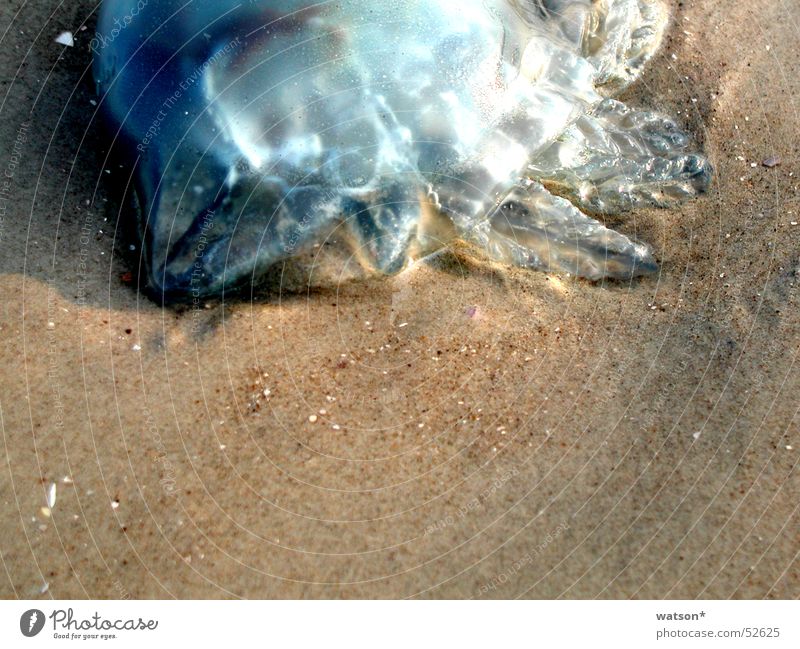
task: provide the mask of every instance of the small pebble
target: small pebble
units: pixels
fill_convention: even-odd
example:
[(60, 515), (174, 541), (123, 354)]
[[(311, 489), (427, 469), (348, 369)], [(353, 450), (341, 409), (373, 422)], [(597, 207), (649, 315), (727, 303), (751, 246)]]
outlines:
[(762, 165), (767, 168), (772, 168), (780, 166), (781, 162), (780, 158), (776, 156), (771, 156), (763, 160)]
[(311, 423), (316, 423), (318, 419), (316, 415), (311, 415), (310, 417), (309, 415), (308, 421)]

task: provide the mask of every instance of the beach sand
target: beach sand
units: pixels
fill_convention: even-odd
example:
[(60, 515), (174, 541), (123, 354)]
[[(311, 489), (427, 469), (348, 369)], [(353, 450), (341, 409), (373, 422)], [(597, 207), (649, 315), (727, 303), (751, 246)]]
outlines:
[[(702, 0), (674, 2), (670, 36), (643, 79), (624, 94), (625, 101), (673, 115), (697, 137), (716, 165), (717, 177), (711, 193), (674, 211), (637, 210), (614, 225), (652, 244), (661, 264), (660, 276), (629, 284), (599, 285), (491, 264), (459, 249), (392, 280), (352, 283), (306, 293), (274, 292), (257, 301), (179, 310), (159, 308), (132, 288), (117, 222), (126, 175), (104, 162), (106, 148), (94, 121), (88, 47), (94, 21), (92, 3), (9, 2), (2, 4), (0, 167), (11, 175), (0, 231), (0, 422), (5, 460), (0, 468), (0, 596), (27, 598), (405, 598), (525, 597), (530, 598), (792, 598), (800, 596), (798, 369), (800, 254), (799, 142), (800, 6), (787, 0)], [(64, 48), (53, 41), (66, 28), (75, 32), (75, 48)], [(46, 510), (50, 484), (57, 484), (55, 503)], [(769, 156), (780, 156), (780, 166), (763, 166)]]

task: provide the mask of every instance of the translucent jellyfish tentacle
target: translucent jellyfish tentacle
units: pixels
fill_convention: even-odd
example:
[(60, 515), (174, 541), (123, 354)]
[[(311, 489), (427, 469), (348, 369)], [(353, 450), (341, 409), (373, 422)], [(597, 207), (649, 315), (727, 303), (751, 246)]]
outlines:
[(665, 4), (660, 0), (593, 0), (589, 17), (590, 23), (584, 34), (582, 53), (598, 70), (596, 85), (606, 96), (616, 93), (639, 77), (644, 67), (660, 47), (669, 22), (669, 15)]
[(584, 115), (547, 149), (530, 162), (529, 173), (557, 194), (568, 197), (583, 209), (595, 213), (613, 213), (645, 205), (668, 207), (707, 191), (712, 179), (713, 169), (707, 157), (692, 151), (692, 139), (672, 120), (658, 113), (633, 109), (617, 101), (609, 99), (600, 104), (594, 112)]
[(551, 194), (539, 183), (527, 180), (520, 182), (510, 190), (480, 224), (461, 234), (463, 238), (481, 247), (495, 260), (518, 266), (556, 272), (567, 272), (592, 280), (599, 280), (603, 278), (626, 279), (656, 272), (658, 267), (648, 247), (610, 229), (580, 211), (567, 200)]
[(511, 0), (511, 4), (521, 16), (531, 24), (544, 24), (550, 33), (571, 44), (575, 52), (590, 61), (597, 70), (597, 87), (607, 96), (628, 85), (639, 76), (643, 68), (659, 48), (666, 30), (669, 16), (665, 4), (660, 0)]
[(417, 237), (417, 233), (420, 216), (420, 200), (415, 188), (393, 183), (379, 196), (372, 196), (368, 202), (363, 202), (346, 199), (343, 208), (346, 218), (347, 230), (352, 238), (351, 247), (354, 255), (366, 270), (387, 275), (395, 274), (403, 270), (409, 261), (409, 251)]

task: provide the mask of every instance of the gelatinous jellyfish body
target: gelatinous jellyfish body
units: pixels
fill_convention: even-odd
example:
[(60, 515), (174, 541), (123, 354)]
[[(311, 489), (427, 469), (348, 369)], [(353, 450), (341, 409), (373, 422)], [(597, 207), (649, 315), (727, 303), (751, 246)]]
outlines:
[(667, 206), (706, 189), (711, 179), (710, 165), (673, 121), (661, 115), (632, 109), (609, 97), (633, 81), (658, 47), (668, 20), (659, 0), (429, 0), (303, 2), (299, 0), (112, 2), (105, 0), (92, 46), (101, 104), (115, 140), (134, 167), (137, 222), (149, 290), (167, 301), (214, 295), (253, 284), (277, 264), (334, 241), (367, 273), (391, 275), (458, 238), (475, 245), (496, 261), (532, 268), (568, 272), (591, 279), (632, 277), (654, 271), (656, 264), (648, 247), (605, 227), (592, 217), (649, 204)]

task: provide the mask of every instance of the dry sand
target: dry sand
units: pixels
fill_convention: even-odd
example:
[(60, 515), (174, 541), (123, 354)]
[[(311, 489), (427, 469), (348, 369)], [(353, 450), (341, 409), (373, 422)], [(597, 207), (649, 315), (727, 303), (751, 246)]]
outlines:
[[(0, 228), (0, 420), (5, 461), (0, 468), (0, 596), (28, 598), (283, 597), (787, 598), (800, 596), (798, 371), (800, 251), (799, 139), (800, 9), (795, 0), (712, 0), (675, 2), (669, 42), (625, 100), (676, 115), (704, 144), (719, 172), (712, 194), (675, 211), (642, 210), (622, 220), (619, 227), (653, 244), (662, 263), (661, 276), (631, 285), (602, 286), (493, 266), (459, 251), (400, 279), (342, 286), (305, 295), (275, 294), (255, 304), (214, 305), (199, 312), (161, 310), (127, 286), (115, 237), (122, 173), (104, 173), (104, 147), (93, 122), (87, 48), (94, 21), (91, 2), (53, 2), (2, 2), (1, 168), (5, 173), (21, 126), (29, 124)], [(76, 30), (76, 47), (64, 49), (53, 41), (62, 29)], [(57, 483), (57, 498), (48, 515), (44, 509), (49, 484)], [(774, 153), (783, 163), (769, 170), (760, 163)]]

